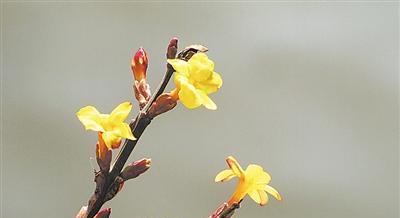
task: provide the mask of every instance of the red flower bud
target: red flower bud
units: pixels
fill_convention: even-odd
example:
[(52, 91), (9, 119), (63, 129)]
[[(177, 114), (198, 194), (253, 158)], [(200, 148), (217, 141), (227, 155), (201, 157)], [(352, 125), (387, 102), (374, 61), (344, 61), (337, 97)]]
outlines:
[(140, 109), (142, 109), (150, 99), (151, 95), (150, 87), (147, 83), (146, 80), (143, 80), (139, 81), (135, 81), (134, 86), (134, 91), (135, 97), (139, 103), (140, 107)]
[(178, 97), (177, 92), (175, 89), (173, 92), (169, 93), (164, 93), (160, 95), (152, 105), (149, 110), (148, 115), (153, 118), (161, 114), (173, 109), (177, 104)]
[(170, 40), (168, 47), (167, 48), (167, 54), (166, 52), (167, 59), (175, 59), (175, 57), (177, 53), (178, 45), (177, 46), (178, 42), (178, 38), (174, 37)]
[(143, 159), (136, 161), (130, 164), (124, 168), (120, 175), (124, 180), (127, 180), (135, 178), (146, 171), (150, 168), (151, 160), (152, 159), (143, 158)]
[(131, 68), (133, 72), (134, 77), (136, 81), (141, 81), (142, 79), (146, 79), (147, 76), (146, 75), (148, 64), (148, 60), (147, 55), (145, 51), (141, 46), (134, 56), (131, 63)]

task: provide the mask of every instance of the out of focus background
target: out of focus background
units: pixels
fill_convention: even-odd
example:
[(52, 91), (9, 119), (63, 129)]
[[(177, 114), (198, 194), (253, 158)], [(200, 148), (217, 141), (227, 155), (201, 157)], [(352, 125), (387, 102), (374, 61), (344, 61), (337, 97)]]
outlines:
[(63, 2), (11, 2), (2, 3), (2, 112), (2, 218), (63, 218), (73, 217), (86, 202), (94, 190), (93, 173), (90, 157), (95, 157), (96, 132), (85, 132), (75, 115), (78, 109), (87, 105), (95, 105), (101, 112), (108, 113), (118, 104), (128, 100), (134, 102), (130, 61), (138, 47), (144, 46), (150, 58), (148, 75), (151, 86), (155, 88), (165, 71), (165, 49), (170, 38), (178, 36), (180, 48), (196, 43), (206, 45), (210, 50), (208, 56), (216, 62), (216, 71), (221, 73), (224, 83), (220, 91), (210, 96), (218, 105), (218, 111), (209, 111), (203, 108), (190, 110), (180, 105), (172, 111), (155, 119), (143, 135), (130, 161), (149, 156), (153, 161), (150, 170), (135, 180), (128, 182), (121, 193), (105, 206), (113, 207), (112, 218), (163, 218), (208, 217), (220, 203), (229, 198), (235, 187), (235, 181), (219, 184), (214, 183), (214, 177), (221, 170), (226, 168), (225, 157), (234, 155), (244, 167), (251, 163), (259, 164), (273, 176), (270, 185), (279, 190), (285, 200), (278, 202), (271, 197), (268, 205), (261, 207), (247, 197), (235, 216), (243, 218), (395, 218), (399, 216), (399, 111), (398, 104), (399, 12), (397, 2), (374, 3), (362, 2), (289, 3), (189, 2), (127, 3)]

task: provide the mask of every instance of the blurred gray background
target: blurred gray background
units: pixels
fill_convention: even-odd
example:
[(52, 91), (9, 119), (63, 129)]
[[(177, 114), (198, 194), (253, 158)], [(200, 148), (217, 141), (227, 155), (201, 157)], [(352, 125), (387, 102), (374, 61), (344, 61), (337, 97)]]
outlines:
[(2, 218), (33, 217), (37, 218), (74, 217), (80, 207), (86, 203), (94, 188), (90, 157), (94, 156), (96, 133), (85, 131), (74, 113), (85, 105), (95, 105), (101, 112), (108, 113), (121, 101), (133, 101), (131, 85), (130, 59), (139, 46), (144, 46), (150, 58), (149, 81), (154, 89), (165, 71), (165, 49), (170, 37), (179, 36), (181, 48), (193, 43), (201, 43), (210, 48), (208, 56), (216, 62), (216, 71), (221, 73), (224, 83), (221, 91), (211, 96), (219, 107), (216, 112), (203, 109), (189, 110), (180, 105), (174, 110), (156, 119), (146, 131), (131, 157), (131, 161), (144, 157), (152, 157), (152, 168), (138, 179), (127, 183), (121, 193), (107, 205), (113, 208), (112, 218), (165, 218), (206, 217), (233, 192), (235, 181), (219, 184), (213, 182), (216, 173), (227, 167), (224, 159), (229, 155), (234, 155), (244, 167), (251, 163), (262, 165), (272, 176), (271, 185), (280, 191), (284, 199), (281, 203), (271, 198), (268, 205), (260, 207), (247, 196), (236, 216), (244, 218), (268, 217), (275, 218), (398, 218), (399, 198), (398, 56), (398, 2), (310, 3), (236, 3), (232, 2), (166, 3), (49, 3), (9, 2), (2, 5), (3, 65), (2, 95), (3, 99), (2, 179)]

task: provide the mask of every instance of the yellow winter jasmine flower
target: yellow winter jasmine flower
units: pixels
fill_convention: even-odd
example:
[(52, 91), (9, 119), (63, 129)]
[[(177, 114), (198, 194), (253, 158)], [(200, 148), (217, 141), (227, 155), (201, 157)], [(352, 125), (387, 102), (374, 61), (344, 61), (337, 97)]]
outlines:
[(234, 157), (229, 156), (226, 160), (230, 169), (224, 170), (219, 173), (215, 178), (215, 182), (220, 182), (227, 181), (231, 179), (236, 176), (239, 178), (239, 182), (236, 187), (235, 191), (227, 203), (231, 205), (235, 203), (238, 203), (248, 194), (254, 201), (262, 206), (268, 203), (268, 198), (266, 191), (273, 196), (278, 200), (283, 200), (277, 190), (272, 187), (268, 185), (271, 179), (270, 175), (264, 171), (262, 167), (253, 164), (249, 165), (245, 171), (241, 167)]
[(168, 63), (172, 65), (176, 73), (174, 77), (174, 81), (176, 85), (176, 89), (173, 90), (171, 94), (175, 95), (187, 108), (192, 109), (204, 105), (208, 109), (214, 110), (218, 107), (207, 95), (217, 91), (222, 85), (222, 80), (220, 75), (214, 71), (214, 62), (208, 58), (205, 53), (195, 53), (187, 62), (179, 59), (167, 59)]
[(132, 108), (132, 104), (129, 102), (124, 102), (119, 105), (109, 114), (100, 114), (96, 108), (92, 106), (87, 106), (80, 109), (76, 114), (78, 118), (82, 123), (86, 130), (91, 130), (95, 131), (100, 132), (99, 137), (102, 137), (107, 148), (109, 149), (114, 148), (118, 148), (120, 144), (121, 138), (125, 138), (133, 140), (135, 139), (128, 124), (124, 122), (130, 112)]

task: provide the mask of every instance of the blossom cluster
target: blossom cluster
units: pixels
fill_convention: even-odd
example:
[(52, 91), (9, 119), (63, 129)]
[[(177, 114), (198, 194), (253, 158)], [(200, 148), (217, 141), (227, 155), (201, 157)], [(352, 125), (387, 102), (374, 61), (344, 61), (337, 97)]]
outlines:
[[(97, 185), (96, 190), (88, 205), (83, 207), (76, 217), (80, 218), (93, 217), (109, 217), (112, 208), (99, 210), (102, 204), (116, 195), (122, 188), (126, 180), (135, 178), (149, 169), (151, 160), (146, 158), (127, 165), (124, 169), (119, 171), (115, 174), (115, 169), (110, 167), (112, 158), (112, 149), (119, 149), (124, 140), (124, 147), (129, 141), (135, 145), (141, 134), (152, 119), (159, 115), (171, 110), (180, 102), (188, 109), (194, 109), (202, 106), (210, 110), (217, 110), (217, 105), (208, 95), (215, 93), (221, 88), (223, 83), (221, 75), (215, 71), (215, 64), (205, 53), (208, 49), (200, 45), (189, 46), (177, 55), (177, 39), (173, 38), (170, 42), (167, 49), (167, 75), (172, 76), (176, 87), (168, 92), (164, 92), (165, 84), (152, 95), (150, 87), (147, 81), (147, 72), (149, 61), (146, 51), (141, 47), (134, 55), (131, 62), (134, 96), (139, 106), (139, 113), (133, 121), (129, 123), (125, 122), (134, 106), (128, 101), (121, 103), (109, 114), (100, 113), (94, 106), (86, 106), (80, 109), (76, 114), (85, 129), (97, 132), (96, 156), (100, 169), (95, 178)], [(229, 156), (226, 160), (229, 168), (218, 173), (215, 178), (215, 182), (224, 182), (237, 177), (238, 183), (230, 198), (219, 207), (210, 217), (217, 218), (230, 217), (233, 212), (228, 213), (230, 208), (236, 209), (247, 195), (261, 206), (268, 203), (268, 193), (278, 200), (283, 199), (276, 189), (268, 185), (272, 178), (260, 165), (250, 164), (245, 171), (234, 157)], [(100, 202), (96, 211), (90, 216), (96, 202)], [(123, 147), (120, 152), (123, 156), (125, 151)], [(162, 82), (169, 82), (167, 76)]]

